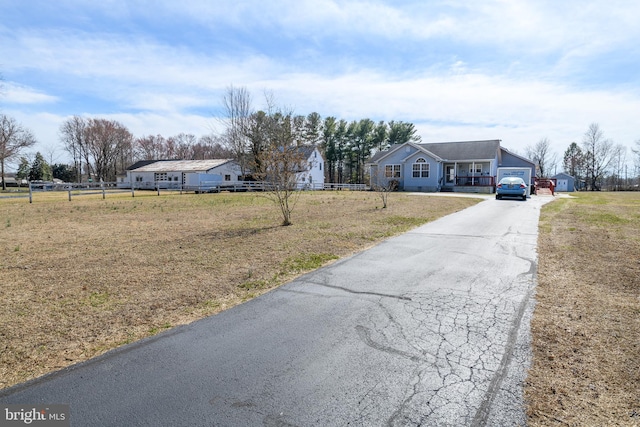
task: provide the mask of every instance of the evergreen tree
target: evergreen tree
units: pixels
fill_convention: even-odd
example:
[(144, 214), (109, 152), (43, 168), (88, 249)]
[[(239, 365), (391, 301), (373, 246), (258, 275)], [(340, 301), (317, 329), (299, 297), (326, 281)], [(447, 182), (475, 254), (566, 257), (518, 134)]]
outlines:
[(28, 159), (28, 158), (24, 156), (20, 158), (20, 165), (19, 163), (18, 169), (16, 173), (16, 178), (19, 182), (20, 181), (24, 179), (28, 179), (31, 167), (30, 163)]
[(50, 166), (48, 164), (40, 152), (39, 151), (36, 155), (29, 172), (29, 181), (51, 181), (53, 178)]
[(52, 175), (54, 179), (59, 179), (64, 182), (73, 182), (77, 174), (75, 167), (71, 167), (65, 164), (53, 164), (51, 167)]

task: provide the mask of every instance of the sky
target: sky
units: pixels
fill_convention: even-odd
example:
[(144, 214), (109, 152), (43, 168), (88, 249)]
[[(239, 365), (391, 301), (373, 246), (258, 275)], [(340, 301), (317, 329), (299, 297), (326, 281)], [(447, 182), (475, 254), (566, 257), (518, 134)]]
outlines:
[(503, 146), (521, 155), (542, 138), (548, 138), (560, 158), (571, 142), (580, 142), (591, 123), (598, 123), (606, 138), (630, 148), (639, 139), (640, 87), (640, 3), (635, 0), (272, 0), (99, 0), (0, 0), (0, 112), (11, 116), (34, 133), (39, 143), (34, 149), (55, 163), (69, 161), (59, 140), (59, 126), (72, 115), (118, 120), (136, 136), (192, 133), (198, 137), (220, 131), (223, 92), (230, 86), (248, 88), (256, 109), (265, 108), (265, 94), (271, 94), (279, 106), (303, 115), (313, 112), (346, 120), (402, 121), (414, 123), (423, 142), (434, 142), (500, 139)]

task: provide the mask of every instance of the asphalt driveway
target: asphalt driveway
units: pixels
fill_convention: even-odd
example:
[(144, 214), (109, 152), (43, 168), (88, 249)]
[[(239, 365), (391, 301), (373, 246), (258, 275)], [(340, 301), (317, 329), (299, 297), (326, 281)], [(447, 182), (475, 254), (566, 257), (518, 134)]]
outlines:
[[(104, 356), (0, 392), (0, 404), (71, 404), (71, 425), (121, 426), (128, 425), (171, 426), (291, 426), (524, 425), (522, 385), (530, 359), (529, 334), (537, 260), (536, 246), (539, 209), (549, 198), (535, 198), (525, 201), (488, 199), (472, 207), (386, 241), (373, 248), (306, 275), (270, 293), (222, 313), (111, 352)], [(425, 197), (425, 203), (438, 203), (435, 197)]]

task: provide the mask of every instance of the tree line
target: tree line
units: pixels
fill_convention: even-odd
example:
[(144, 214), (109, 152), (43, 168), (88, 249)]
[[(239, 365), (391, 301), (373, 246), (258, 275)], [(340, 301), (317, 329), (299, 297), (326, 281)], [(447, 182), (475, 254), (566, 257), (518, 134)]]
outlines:
[(349, 121), (332, 116), (323, 118), (319, 113), (313, 112), (306, 115), (295, 114), (291, 111), (277, 107), (271, 95), (265, 95), (266, 108), (255, 110), (252, 105), (252, 97), (247, 88), (228, 86), (222, 100), (224, 111), (222, 121), (224, 128), (222, 139), (231, 150), (243, 170), (261, 170), (261, 157), (266, 151), (273, 150), (270, 146), (275, 134), (274, 129), (282, 129), (283, 124), (291, 136), (291, 140), (298, 146), (308, 145), (317, 147), (325, 159), (325, 177), (328, 182), (339, 183), (365, 183), (365, 162), (374, 152), (385, 149), (392, 145), (410, 141), (419, 142), (420, 138), (414, 124), (400, 121), (375, 122), (367, 118)]
[(400, 121), (375, 122), (368, 118), (349, 121), (331, 116), (323, 118), (316, 111), (304, 116), (276, 107), (271, 100), (264, 110), (253, 110), (250, 104), (250, 96), (246, 90), (229, 87), (223, 98), (227, 116), (221, 119), (224, 129), (221, 133), (201, 136), (185, 133), (167, 137), (158, 134), (135, 137), (126, 126), (115, 120), (74, 116), (64, 121), (59, 130), (59, 140), (73, 162), (69, 165), (48, 163), (40, 152), (33, 158), (23, 154), (25, 149), (35, 144), (35, 139), (29, 131), (21, 128), (13, 119), (3, 116), (9, 125), (2, 124), (4, 128), (19, 127), (22, 134), (10, 136), (12, 143), (0, 144), (0, 157), (3, 176), (5, 160), (15, 159), (19, 162), (18, 174), (20, 178), (47, 180), (53, 178), (69, 181), (82, 182), (83, 180), (112, 182), (130, 166), (139, 160), (179, 160), (225, 158), (234, 158), (240, 165), (244, 176), (255, 179), (261, 172), (261, 159), (272, 146), (278, 144), (276, 135), (285, 129), (296, 146), (306, 145), (317, 147), (326, 161), (326, 181), (338, 183), (365, 183), (365, 162), (375, 151), (385, 149), (391, 145), (411, 141), (420, 142), (414, 124)]
[[(371, 155), (392, 145), (409, 141), (420, 142), (414, 124), (400, 121), (375, 122), (367, 118), (349, 121), (331, 116), (323, 118), (316, 111), (305, 116), (275, 108), (273, 101), (268, 100), (265, 110), (252, 110), (250, 94), (245, 89), (229, 87), (223, 98), (225, 112), (223, 133), (200, 136), (182, 133), (174, 136), (151, 135), (136, 137), (122, 124), (114, 120), (73, 116), (61, 125), (59, 135), (65, 150), (72, 156), (72, 164), (49, 164), (39, 152), (33, 159), (23, 155), (24, 151), (36, 143), (35, 135), (10, 116), (0, 113), (0, 176), (5, 190), (5, 166), (7, 161), (18, 160), (18, 177), (32, 180), (57, 178), (66, 181), (113, 181), (130, 166), (140, 160), (233, 158), (238, 161), (245, 177), (256, 179), (264, 172), (263, 164), (266, 151), (282, 143), (277, 137), (286, 134), (294, 146), (317, 146), (325, 160), (325, 177), (328, 182), (341, 183), (365, 183), (365, 162)], [(632, 150), (635, 170), (628, 171), (628, 148), (607, 138), (598, 123), (592, 123), (584, 134), (581, 145), (572, 141), (561, 160), (551, 150), (551, 140), (544, 138), (526, 149), (526, 156), (536, 163), (538, 177), (552, 176), (559, 164), (574, 178), (581, 189), (598, 190), (602, 188), (620, 189), (629, 184), (628, 177), (640, 178), (640, 138)]]
[[(621, 144), (615, 144), (611, 139), (607, 138), (598, 123), (591, 123), (583, 136), (581, 144), (572, 142), (564, 152), (561, 165), (566, 173), (574, 177), (579, 190), (599, 191), (604, 188), (616, 190), (628, 187), (628, 148)], [(551, 152), (551, 141), (547, 138), (543, 138), (534, 145), (526, 148), (526, 156), (536, 164), (536, 174), (538, 178), (548, 178), (552, 176), (560, 162), (556, 153)], [(640, 139), (634, 142), (637, 149), (632, 149), (636, 171), (631, 173), (632, 177), (639, 178), (640, 164)]]

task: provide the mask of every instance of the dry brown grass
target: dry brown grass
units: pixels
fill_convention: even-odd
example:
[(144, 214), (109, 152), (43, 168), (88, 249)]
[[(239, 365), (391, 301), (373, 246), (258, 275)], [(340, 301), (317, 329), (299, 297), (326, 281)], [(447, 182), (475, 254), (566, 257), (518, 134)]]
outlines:
[(529, 426), (640, 426), (640, 193), (578, 193), (575, 199), (558, 200), (543, 207), (540, 224), (537, 302), (532, 323), (534, 358), (525, 389), (528, 406)]
[(76, 197), (69, 203), (66, 193), (36, 194), (32, 205), (25, 200), (0, 200), (0, 386), (6, 387), (93, 357), (113, 348), (226, 309), (262, 293), (308, 270), (363, 249), (392, 235), (474, 204), (477, 199), (422, 197), (392, 193), (388, 209), (381, 209), (381, 199), (373, 192), (303, 192), (293, 215), (293, 226), (281, 227), (277, 209), (268, 200), (254, 193), (235, 194), (181, 195), (111, 195), (104, 200), (99, 196)]

